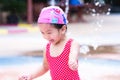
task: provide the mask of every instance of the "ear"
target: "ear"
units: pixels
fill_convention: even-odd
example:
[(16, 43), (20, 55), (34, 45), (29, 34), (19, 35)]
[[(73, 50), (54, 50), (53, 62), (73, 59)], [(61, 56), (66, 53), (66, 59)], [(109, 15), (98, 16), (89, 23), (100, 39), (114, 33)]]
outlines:
[(67, 29), (66, 27), (68, 26), (64, 25), (63, 26), (61, 29), (62, 34), (66, 34), (65, 33)]

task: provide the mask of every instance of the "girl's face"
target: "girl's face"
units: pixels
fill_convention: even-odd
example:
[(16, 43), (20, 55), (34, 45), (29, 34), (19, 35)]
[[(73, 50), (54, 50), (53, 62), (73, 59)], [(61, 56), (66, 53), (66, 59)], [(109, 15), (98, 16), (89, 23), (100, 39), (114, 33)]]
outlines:
[(66, 30), (67, 29), (63, 27), (60, 29), (59, 30), (54, 27), (53, 25), (49, 24), (39, 24), (39, 27), (42, 34), (44, 38), (50, 42), (50, 43), (55, 44), (59, 43), (64, 37)]

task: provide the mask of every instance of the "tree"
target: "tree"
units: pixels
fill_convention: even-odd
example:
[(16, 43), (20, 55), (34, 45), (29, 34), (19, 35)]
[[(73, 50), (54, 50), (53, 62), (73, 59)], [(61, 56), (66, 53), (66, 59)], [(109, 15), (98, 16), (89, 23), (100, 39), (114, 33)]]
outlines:
[(27, 7), (27, 3), (26, 0), (0, 0), (0, 5), (3, 5), (1, 7), (1, 11), (6, 11), (13, 12), (13, 11), (19, 14), (20, 13), (21, 13), (25, 12)]

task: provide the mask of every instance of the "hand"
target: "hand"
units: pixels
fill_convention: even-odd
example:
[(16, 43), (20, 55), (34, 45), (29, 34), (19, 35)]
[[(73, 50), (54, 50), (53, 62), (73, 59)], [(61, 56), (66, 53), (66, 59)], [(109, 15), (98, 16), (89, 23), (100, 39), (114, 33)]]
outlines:
[(18, 78), (20, 79), (17, 80), (32, 80), (30, 76), (24, 75)]
[(78, 68), (78, 64), (76, 60), (70, 60), (68, 63), (70, 69), (73, 70), (77, 70)]

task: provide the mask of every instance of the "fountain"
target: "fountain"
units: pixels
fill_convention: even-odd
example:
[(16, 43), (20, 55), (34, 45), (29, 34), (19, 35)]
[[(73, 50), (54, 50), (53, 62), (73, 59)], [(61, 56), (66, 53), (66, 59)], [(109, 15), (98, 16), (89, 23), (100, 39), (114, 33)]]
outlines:
[[(93, 6), (88, 9), (89, 12), (91, 16), (95, 19), (92, 23), (92, 26), (96, 26), (94, 30), (96, 32), (102, 29), (104, 21), (104, 16), (109, 16), (110, 14), (111, 9), (109, 4), (106, 4), (105, 0), (92, 0), (91, 3)], [(92, 45), (94, 50), (98, 49), (97, 48), (100, 44), (99, 45), (97, 42), (90, 44)], [(101, 37), (97, 38), (99, 39), (96, 39), (96, 41), (99, 40), (103, 40), (99, 38)]]
[(49, 4), (52, 6), (55, 6), (55, 0), (50, 0)]

